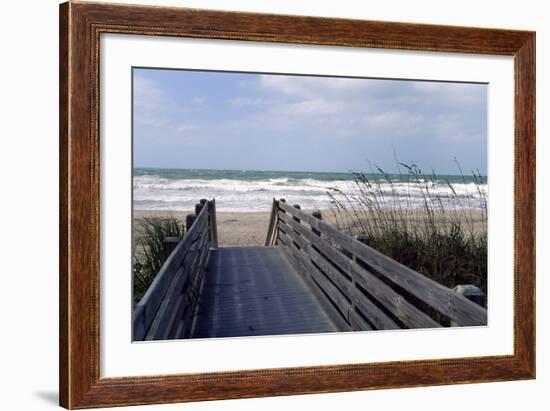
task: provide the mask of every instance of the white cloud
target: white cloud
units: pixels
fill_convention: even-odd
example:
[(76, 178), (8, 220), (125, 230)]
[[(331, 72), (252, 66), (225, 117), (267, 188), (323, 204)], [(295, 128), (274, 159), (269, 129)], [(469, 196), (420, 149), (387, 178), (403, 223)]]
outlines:
[[(166, 131), (174, 131), (180, 134), (196, 129), (196, 125), (189, 123), (182, 123), (179, 119), (183, 114), (187, 113), (189, 109), (181, 105), (168, 94), (159, 82), (139, 75), (134, 75), (134, 119), (136, 124)], [(197, 97), (190, 100), (196, 105), (204, 105), (207, 101), (206, 97)]]
[(369, 81), (362, 81), (362, 79), (336, 78), (294, 76), (260, 75), (260, 84), (263, 89), (267, 91), (300, 98), (324, 98), (331, 96), (334, 98), (342, 98), (359, 97), (368, 92), (374, 92), (381, 86), (375, 82)]
[(238, 107), (236, 108), (245, 107), (260, 107), (267, 106), (273, 103), (271, 100), (259, 97), (254, 98), (246, 97), (234, 97), (226, 101), (226, 104), (232, 107)]
[(169, 100), (161, 86), (153, 80), (139, 75), (134, 75), (133, 83), (134, 91), (134, 105), (135, 109), (147, 112), (151, 112), (156, 111), (163, 107)]
[(194, 124), (182, 123), (183, 124), (178, 124), (178, 125), (174, 127), (177, 132), (184, 133), (190, 131), (196, 130), (198, 127), (198, 126)]
[(266, 75), (260, 75), (258, 90), (271, 99), (272, 104), (266, 107), (265, 112), (256, 116), (256, 120), (271, 127), (288, 129), (302, 127), (319, 128), (326, 132), (326, 127), (334, 127), (332, 135), (346, 136), (355, 135), (402, 136), (422, 133), (443, 140), (456, 142), (466, 138), (474, 123), (479, 127), (484, 125), (479, 120), (479, 113), (484, 111), (486, 88), (477, 84), (340, 78)]
[(287, 105), (278, 105), (273, 111), (277, 111), (281, 114), (296, 117), (300, 117), (305, 116), (305, 117), (328, 116), (341, 114), (344, 107), (343, 103), (333, 102), (323, 99), (318, 98), (316, 99), (309, 99), (303, 100)]
[(403, 111), (390, 111), (386, 112), (381, 112), (365, 116), (365, 122), (370, 127), (374, 127), (378, 129), (384, 128), (393, 130), (400, 129), (406, 130), (413, 126), (418, 125), (423, 119), (421, 115)]
[(484, 97), (486, 93), (486, 88), (479, 84), (452, 83), (438, 82), (415, 82), (411, 84), (411, 90), (417, 94), (419, 98), (447, 106), (462, 106), (465, 108), (472, 105), (479, 107), (485, 103)]
[(206, 103), (207, 102), (207, 98), (205, 97), (196, 97), (192, 99), (193, 103), (200, 105), (202, 105)]

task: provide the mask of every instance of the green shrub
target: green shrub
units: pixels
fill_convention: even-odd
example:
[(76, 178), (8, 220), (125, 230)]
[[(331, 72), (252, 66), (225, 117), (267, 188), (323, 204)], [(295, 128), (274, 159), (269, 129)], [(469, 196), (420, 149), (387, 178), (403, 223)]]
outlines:
[(133, 297), (134, 303), (137, 303), (143, 296), (149, 287), (165, 261), (164, 240), (167, 237), (173, 237), (182, 238), (184, 235), (184, 225), (173, 216), (168, 217), (143, 217), (135, 221), (134, 234), (133, 279)]

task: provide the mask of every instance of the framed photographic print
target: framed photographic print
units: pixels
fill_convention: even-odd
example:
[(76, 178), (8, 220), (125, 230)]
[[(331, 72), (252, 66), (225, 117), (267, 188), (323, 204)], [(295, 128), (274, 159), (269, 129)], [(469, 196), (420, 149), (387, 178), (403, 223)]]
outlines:
[(535, 39), (534, 32), (140, 6), (71, 2), (60, 5), (60, 402), (67, 409), (526, 379), (535, 377)]

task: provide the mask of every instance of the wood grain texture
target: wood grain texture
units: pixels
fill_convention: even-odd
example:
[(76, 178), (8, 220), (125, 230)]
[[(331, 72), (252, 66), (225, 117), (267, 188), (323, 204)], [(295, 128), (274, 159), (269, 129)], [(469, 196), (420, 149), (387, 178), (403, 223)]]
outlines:
[(69, 81), (68, 77), (69, 67), (67, 63), (69, 54), (69, 39), (68, 32), (69, 22), (68, 3), (60, 5), (59, 28), (59, 57), (60, 61), (59, 70), (59, 147), (60, 151), (59, 156), (59, 283), (59, 338), (60, 342), (59, 359), (59, 404), (70, 404), (68, 387), (70, 382), (69, 373), (69, 309), (68, 258), (69, 257), (68, 246), (69, 209), (68, 202), (68, 174), (69, 170), (68, 141), (69, 126), (68, 119), (69, 99), (68, 88)]
[[(160, 339), (154, 336), (159, 323), (163, 321), (162, 315), (166, 315), (165, 307), (160, 311), (161, 304), (169, 304), (165, 297), (170, 288), (175, 295), (179, 295), (184, 287), (187, 280), (191, 278), (192, 274), (197, 273), (200, 261), (196, 257), (203, 247), (208, 248), (209, 218), (208, 207), (203, 207), (193, 225), (176, 247), (174, 251), (164, 263), (143, 297), (135, 306), (133, 317), (133, 340)], [(149, 330), (156, 321), (156, 325), (153, 330)], [(179, 269), (185, 267), (184, 271)]]
[(535, 317), (536, 261), (535, 257), (536, 219), (536, 166), (535, 162), (536, 134), (535, 130), (536, 96), (535, 33), (532, 34), (515, 54), (515, 75), (516, 79), (515, 100), (515, 130), (516, 134), (515, 165), (515, 259), (515, 338), (516, 356), (523, 366), (535, 377)]
[[(287, 242), (287, 249), (306, 267), (302, 268), (311, 275), (335, 305), (341, 308), (346, 307), (332, 290), (332, 282), (338, 285), (338, 290), (356, 306), (366, 307), (370, 300), (356, 288), (356, 283), (367, 291), (407, 327), (414, 328), (432, 328), (442, 326), (407, 301), (404, 297), (357, 263), (355, 259), (348, 258), (326, 239), (332, 239), (335, 245), (342, 247), (347, 246), (349, 250), (355, 250), (354, 246), (356, 242), (353, 238), (318, 220), (284, 203), (280, 203), (279, 223), (282, 229), (292, 241)], [(435, 290), (441, 290), (452, 297), (455, 292), (411, 270), (400, 272), (402, 265), (384, 255), (389, 267), (386, 271), (393, 276), (393, 271), (406, 286), (410, 280), (408, 276), (410, 271), (416, 276), (420, 276), (429, 281), (422, 284), (422, 290), (426, 292), (419, 296), (426, 304), (431, 305), (431, 300), (421, 298), (426, 295), (431, 296)], [(338, 276), (337, 267), (349, 276), (346, 286), (343, 275)], [(316, 225), (308, 229), (297, 221), (301, 221)], [(349, 321), (348, 314), (352, 307), (348, 306), (346, 311), (345, 319)], [(313, 233), (314, 228), (322, 233), (323, 238)], [(326, 283), (323, 279), (324, 275), (330, 278), (331, 282)], [(466, 305), (478, 307), (474, 303), (467, 301)], [(451, 305), (452, 298), (446, 298), (447, 304)], [(363, 311), (363, 315), (370, 320), (367, 312)], [(373, 310), (368, 310), (373, 314), (381, 319)], [(317, 267), (313, 266), (312, 262), (316, 263)]]
[[(60, 405), (69, 408), (79, 408), (159, 403), (388, 388), (535, 378), (535, 36), (534, 32), (290, 16), (284, 16), (154, 7), (71, 2), (60, 6), (60, 356)], [(191, 37), (415, 50), (494, 54), (514, 56), (516, 94), (515, 110), (516, 154), (515, 187), (515, 292), (514, 355), (507, 356), (314, 367), (141, 377), (99, 378), (99, 110), (99, 35), (107, 32), (182, 37)]]
[(296, 269), (285, 257), (285, 253), (279, 247), (249, 246), (247, 247), (225, 247), (211, 250), (208, 265), (208, 272), (201, 296), (193, 330), (192, 338), (200, 338), (271, 335), (321, 333), (342, 331), (330, 319), (310, 292), (304, 279)]

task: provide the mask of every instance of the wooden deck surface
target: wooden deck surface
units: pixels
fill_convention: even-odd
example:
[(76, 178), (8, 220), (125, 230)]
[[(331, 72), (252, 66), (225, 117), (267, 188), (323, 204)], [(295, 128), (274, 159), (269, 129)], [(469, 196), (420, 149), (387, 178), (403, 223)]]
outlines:
[(284, 251), (278, 247), (262, 247), (230, 247), (211, 250), (209, 261), (200, 300), (192, 338), (224, 337), (316, 333), (334, 332), (339, 330), (326, 314), (305, 282), (284, 256)]

